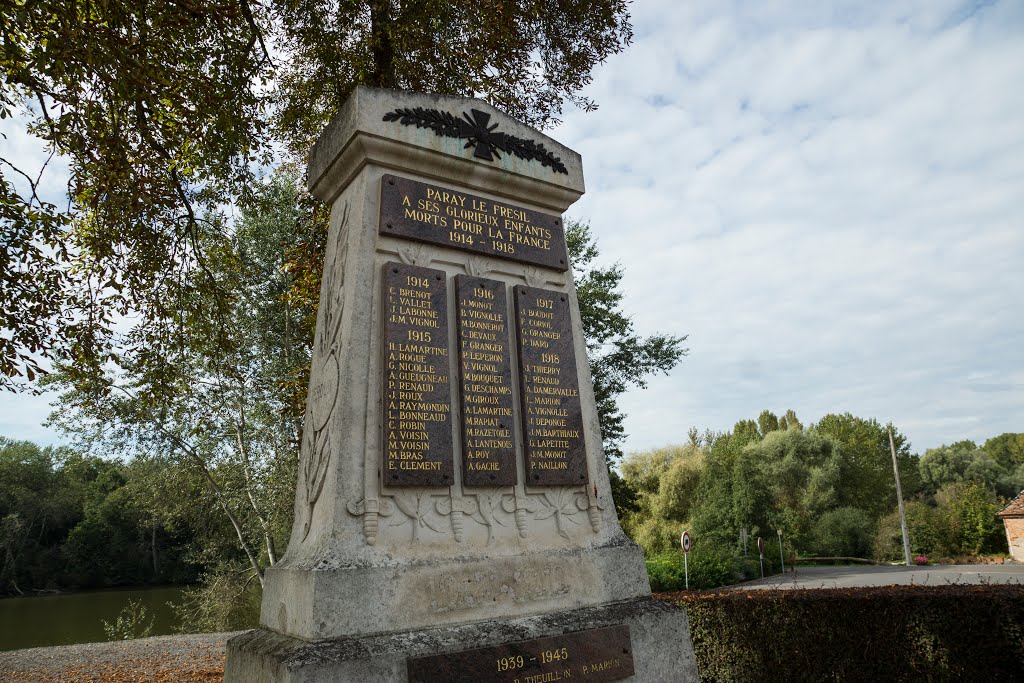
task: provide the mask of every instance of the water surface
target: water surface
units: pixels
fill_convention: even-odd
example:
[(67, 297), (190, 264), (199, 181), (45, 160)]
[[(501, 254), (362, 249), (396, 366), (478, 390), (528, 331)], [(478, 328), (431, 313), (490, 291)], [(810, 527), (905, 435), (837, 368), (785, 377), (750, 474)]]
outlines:
[(103, 619), (113, 624), (121, 610), (128, 606), (129, 600), (140, 602), (147, 610), (147, 623), (152, 617), (154, 625), (150, 635), (167, 635), (175, 632), (178, 622), (168, 602), (180, 602), (182, 593), (187, 587), (167, 586), (139, 589), (94, 591), (8, 598), (0, 599), (0, 650), (105, 641), (107, 638), (103, 628)]

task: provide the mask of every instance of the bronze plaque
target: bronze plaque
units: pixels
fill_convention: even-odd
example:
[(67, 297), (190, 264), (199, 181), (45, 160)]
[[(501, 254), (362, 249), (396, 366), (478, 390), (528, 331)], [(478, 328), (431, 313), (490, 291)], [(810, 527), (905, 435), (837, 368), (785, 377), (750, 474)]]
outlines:
[(586, 451), (574, 346), (567, 294), (517, 285), (514, 290), (524, 438), (525, 442), (527, 484), (533, 485), (568, 485), (586, 483), (587, 473)]
[(453, 455), (446, 276), (443, 271), (391, 262), (386, 264), (383, 271), (384, 407), (384, 483), (393, 486), (450, 486), (453, 482)]
[(408, 679), (410, 683), (435, 683), (439, 681), (478, 683), (482, 681), (516, 683), (546, 683), (554, 681), (587, 681), (591, 683), (622, 680), (634, 675), (634, 664), (629, 629), (626, 624), (458, 652), (407, 658)]
[(513, 400), (506, 290), (503, 282), (458, 274), (455, 278), (458, 321), (457, 329), (460, 366), (463, 449), (463, 483), (467, 486), (511, 486), (517, 482), (515, 452), (513, 440)]
[(457, 190), (391, 175), (383, 175), (379, 233), (513, 260), (563, 271), (569, 269), (563, 226), (560, 217), (488, 199)]

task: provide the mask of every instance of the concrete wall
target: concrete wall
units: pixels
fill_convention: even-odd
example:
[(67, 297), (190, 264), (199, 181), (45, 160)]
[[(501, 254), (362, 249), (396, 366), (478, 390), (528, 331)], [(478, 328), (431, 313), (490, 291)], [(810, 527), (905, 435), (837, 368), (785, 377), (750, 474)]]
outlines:
[(1004, 523), (1011, 555), (1015, 561), (1024, 562), (1024, 518), (1003, 518)]

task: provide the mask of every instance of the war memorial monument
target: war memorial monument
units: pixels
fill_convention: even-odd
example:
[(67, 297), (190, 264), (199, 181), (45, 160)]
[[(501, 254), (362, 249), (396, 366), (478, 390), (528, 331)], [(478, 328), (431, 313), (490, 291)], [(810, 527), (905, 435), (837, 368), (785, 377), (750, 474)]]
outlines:
[(652, 600), (641, 550), (622, 533), (611, 497), (595, 402), (561, 214), (585, 192), (580, 155), (479, 100), (358, 88), (313, 148), (308, 169), (309, 190), (332, 207), (300, 460), (293, 531), (286, 556), (267, 571), (259, 628), (229, 641), (225, 677), (229, 683), (379, 681), (494, 681), (526, 683), (557, 681), (697, 681), (685, 610)]

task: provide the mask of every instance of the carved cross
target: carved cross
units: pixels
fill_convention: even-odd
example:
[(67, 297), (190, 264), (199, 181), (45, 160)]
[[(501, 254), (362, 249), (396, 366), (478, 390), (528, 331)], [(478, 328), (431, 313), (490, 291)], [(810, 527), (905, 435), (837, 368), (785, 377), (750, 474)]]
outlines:
[(506, 151), (506, 134), (493, 132), (499, 124), (488, 125), (490, 118), (490, 114), (476, 109), (471, 109), (472, 117), (464, 112), (463, 118), (460, 122), (460, 137), (469, 139), (464, 147), (475, 146), (474, 156), (489, 162), (495, 158), (500, 158), (498, 151)]

